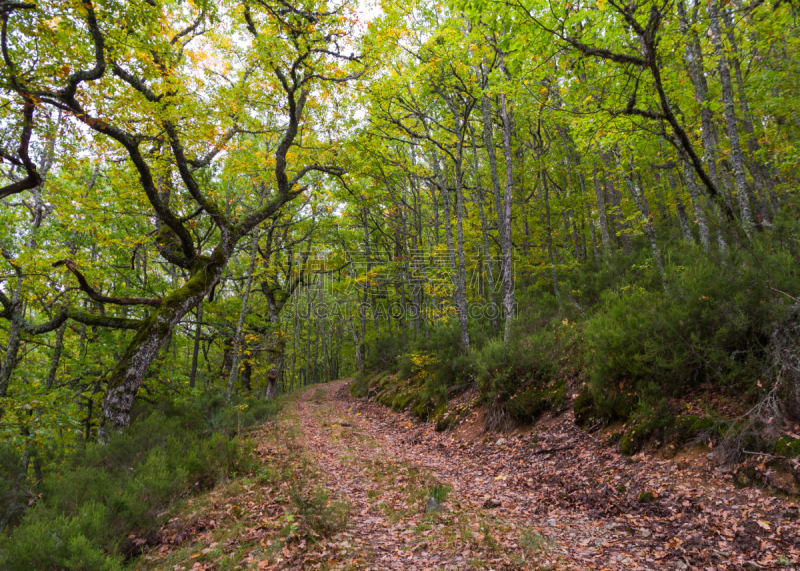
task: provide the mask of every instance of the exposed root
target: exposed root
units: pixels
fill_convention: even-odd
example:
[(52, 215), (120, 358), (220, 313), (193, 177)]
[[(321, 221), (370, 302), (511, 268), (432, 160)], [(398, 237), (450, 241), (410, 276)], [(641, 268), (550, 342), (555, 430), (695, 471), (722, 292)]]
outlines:
[(487, 407), (483, 422), (483, 430), (486, 432), (505, 431), (510, 430), (513, 426), (514, 422), (504, 403), (496, 399), (491, 406)]
[[(749, 411), (734, 420), (725, 431), (717, 447), (717, 457), (720, 462), (727, 464), (740, 463), (744, 458), (744, 450), (750, 448), (759, 452), (766, 451), (769, 444), (780, 437), (784, 424), (790, 420), (800, 420), (800, 304), (796, 304), (792, 309), (784, 322), (772, 331), (770, 347), (773, 357), (772, 368), (766, 374), (774, 379), (770, 389)], [(706, 433), (700, 437), (706, 441), (710, 439), (710, 434)]]

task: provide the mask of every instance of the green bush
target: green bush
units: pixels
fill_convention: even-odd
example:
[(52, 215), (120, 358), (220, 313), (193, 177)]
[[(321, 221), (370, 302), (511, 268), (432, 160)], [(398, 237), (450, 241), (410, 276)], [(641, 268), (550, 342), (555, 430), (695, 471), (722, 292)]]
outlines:
[(592, 394), (588, 386), (583, 386), (573, 404), (574, 417), (577, 425), (583, 427), (589, 427), (598, 423), (603, 423), (609, 421), (609, 415), (598, 407)]
[(295, 484), (289, 488), (289, 494), (295, 506), (298, 516), (308, 529), (305, 531), (310, 531), (312, 536), (323, 537), (329, 537), (346, 528), (349, 517), (350, 507), (346, 502), (330, 499), (326, 490), (320, 486), (316, 486), (310, 493), (303, 485)]
[(362, 398), (367, 396), (370, 388), (369, 377), (370, 376), (358, 373), (354, 377), (349, 388), (351, 396), (358, 398)]
[(547, 410), (559, 410), (564, 406), (567, 400), (566, 395), (566, 382), (562, 380), (543, 386), (533, 386), (515, 396), (506, 403), (506, 408), (513, 419), (525, 422), (532, 422), (542, 413)]
[(114, 571), (122, 569), (122, 556), (112, 553), (108, 553), (96, 538), (108, 535), (105, 527), (108, 520), (107, 508), (97, 502), (86, 502), (76, 512), (74, 516), (59, 514), (41, 504), (26, 515), (24, 524), (15, 531), (12, 540), (5, 542), (0, 553), (0, 562), (6, 571), (24, 571), (54, 569), (63, 569), (73, 571)]
[(0, 510), (3, 514), (0, 518), (0, 524), (7, 526), (13, 526), (17, 524), (27, 509), (28, 499), (25, 492), (24, 474), (21, 474), (21, 455), (9, 445), (3, 443), (0, 447)]
[(366, 365), (368, 369), (376, 371), (383, 371), (396, 372), (398, 367), (398, 360), (407, 347), (401, 335), (391, 335), (387, 334), (377, 336), (370, 345), (366, 361)]
[[(41, 484), (39, 505), (25, 514), (10, 535), (0, 539), (0, 569), (117, 569), (122, 558), (134, 555), (141, 549), (128, 537), (132, 535), (145, 541), (152, 540), (169, 505), (187, 492), (208, 488), (218, 481), (252, 470), (256, 464), (253, 454), (254, 442), (234, 435), (275, 414), (281, 402), (245, 401), (228, 408), (218, 397), (210, 396), (193, 405), (169, 403), (137, 408), (135, 420), (125, 433), (114, 435), (107, 444), (87, 443), (75, 450), (62, 466)], [(14, 472), (3, 468), (4, 501), (12, 505), (15, 500), (5, 497), (15, 489), (6, 475)], [(19, 466), (19, 459), (5, 453), (0, 459), (6, 464)]]

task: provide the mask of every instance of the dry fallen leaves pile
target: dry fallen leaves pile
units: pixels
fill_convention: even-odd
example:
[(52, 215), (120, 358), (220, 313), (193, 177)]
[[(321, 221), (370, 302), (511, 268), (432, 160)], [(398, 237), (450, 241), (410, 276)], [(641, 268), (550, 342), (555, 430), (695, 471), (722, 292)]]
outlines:
[[(345, 381), (306, 391), (277, 420), (256, 433), (263, 466), (257, 475), (218, 488), (195, 500), (162, 531), (163, 544), (138, 561), (144, 569), (409, 569), (413, 570), (510, 569), (788, 569), (800, 563), (800, 507), (752, 488), (736, 490), (731, 472), (713, 466), (704, 456), (661, 460), (643, 453), (627, 459), (600, 436), (592, 436), (575, 427), (570, 413), (540, 424), (530, 432), (490, 438), (465, 430), (437, 434), (430, 425), (413, 423), (407, 414), (395, 413), (366, 400), (349, 398)], [(331, 502), (349, 505), (348, 525), (328, 534), (318, 534), (307, 523), (316, 515), (289, 498), (300, 489), (310, 498), (315, 486), (322, 486)], [(426, 498), (440, 493), (445, 510), (425, 514)]]

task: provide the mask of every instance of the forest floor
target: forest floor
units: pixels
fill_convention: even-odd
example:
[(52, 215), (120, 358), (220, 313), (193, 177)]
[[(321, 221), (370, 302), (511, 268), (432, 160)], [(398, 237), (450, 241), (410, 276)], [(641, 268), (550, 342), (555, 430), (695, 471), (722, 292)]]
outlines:
[[(278, 419), (253, 433), (262, 467), (251, 474), (188, 501), (162, 531), (160, 544), (133, 562), (133, 569), (371, 569), (375, 570), (550, 569), (558, 570), (699, 569), (792, 569), (800, 564), (800, 506), (753, 488), (736, 489), (731, 472), (714, 467), (699, 450), (667, 460), (643, 453), (627, 459), (602, 439), (576, 428), (569, 413), (502, 437), (461, 431), (436, 433), (431, 425), (414, 423), (409, 416), (349, 395), (346, 380), (311, 387), (290, 400)], [(433, 495), (442, 501), (442, 511), (426, 512), (426, 500)]]

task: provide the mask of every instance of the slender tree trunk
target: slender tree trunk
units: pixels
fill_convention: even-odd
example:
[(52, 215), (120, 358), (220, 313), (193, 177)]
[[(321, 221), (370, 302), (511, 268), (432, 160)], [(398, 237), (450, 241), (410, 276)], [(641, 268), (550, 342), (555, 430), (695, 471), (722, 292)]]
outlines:
[(254, 274), (256, 260), (258, 252), (258, 244), (259, 234), (257, 230), (253, 237), (253, 244), (249, 266), (248, 275), (242, 300), (242, 304), (233, 343), (233, 353), (232, 364), (226, 392), (226, 399), (229, 403), (232, 398), (234, 384), (239, 374), (239, 363), (241, 351), (242, 337), (244, 326)]
[(515, 304), (512, 265), (512, 235), (511, 231), (513, 194), (513, 163), (511, 141), (511, 128), (512, 120), (511, 111), (507, 109), (507, 103), (505, 94), (501, 94), (501, 112), (503, 123), (504, 150), (506, 167), (506, 181), (504, 199), (503, 225), (501, 227), (503, 233), (501, 241), (503, 245), (502, 259), (503, 263), (502, 277), (503, 281), (503, 301), (505, 312), (504, 335), (504, 342), (506, 346), (510, 343), (511, 328), (514, 317), (514, 308)]
[(466, 265), (464, 243), (463, 218), (464, 214), (463, 193), (462, 149), (459, 149), (455, 167), (456, 207), (457, 258), (458, 268), (457, 278), (458, 282), (456, 290), (457, 294), (456, 300), (461, 328), (461, 341), (464, 349), (468, 351), (470, 344), (468, 325), (468, 313), (466, 293)]
[(609, 176), (606, 181), (613, 207), (612, 213), (612, 217), (618, 230), (620, 243), (624, 254), (629, 257), (633, 252), (629, 231), (632, 230), (622, 211), (622, 195), (614, 183), (615, 176)]
[(680, 197), (676, 195), (674, 199), (676, 208), (677, 216), (682, 233), (686, 242), (691, 245), (694, 244), (694, 238), (692, 234), (687, 214), (683, 202)]
[(64, 321), (57, 331), (55, 345), (50, 367), (46, 381), (46, 387), (48, 391), (53, 388), (55, 381), (64, 343), (64, 336), (67, 324), (67, 321)]
[[(478, 174), (478, 164), (476, 144), (473, 135), (472, 139), (473, 159), (473, 175), (474, 183), (477, 188), (474, 201), (477, 205), (481, 227), (482, 246), (487, 285), (486, 299), (489, 304), (494, 304), (494, 280), (490, 247), (489, 244), (489, 234), (488, 225), (483, 202), (483, 192)], [(497, 327), (497, 320), (493, 311), (490, 320), (493, 329)]]
[(482, 119), (484, 140), (488, 161), (489, 159), (490, 175), (492, 183), (492, 188), (495, 200), (495, 208), (498, 221), (498, 228), (501, 237), (505, 235), (504, 223), (505, 223), (503, 203), (498, 168), (496, 153), (493, 138), (493, 130), (491, 112), (491, 104), (489, 98), (484, 95), (481, 100)]
[(708, 251), (710, 247), (710, 238), (709, 227), (705, 212), (700, 196), (700, 190), (695, 182), (694, 173), (685, 155), (681, 152), (681, 163), (694, 210), (695, 216), (699, 231), (700, 241), (704, 251)]
[(200, 345), (200, 341), (202, 329), (203, 302), (201, 301), (197, 307), (197, 318), (195, 326), (195, 336), (192, 357), (192, 361), (189, 382), (190, 388), (194, 388), (196, 379), (198, 360)]
[(744, 168), (744, 160), (740, 145), (730, 72), (722, 41), (716, 0), (710, 0), (709, 5), (709, 16), (712, 40), (718, 60), (718, 68), (722, 94), (725, 121), (731, 149), (730, 154), (731, 163), (736, 183), (736, 189), (742, 220), (743, 229), (748, 236), (752, 235), (753, 224), (749, 202), (746, 176)]
[(551, 269), (551, 275), (554, 294), (560, 306), (561, 302), (552, 241), (551, 217), (549, 199), (549, 188), (546, 170), (542, 170), (541, 174), (543, 185), (543, 200), (545, 208), (545, 223), (547, 246), (547, 253), (549, 262)]
[(759, 160), (757, 154), (761, 148), (755, 130), (741, 67), (740, 52), (735, 35), (734, 24), (727, 10), (722, 9), (721, 14), (731, 48), (732, 55), (731, 59), (737, 86), (743, 130), (747, 136), (746, 140), (749, 156), (745, 156), (745, 163), (752, 175), (757, 187), (757, 198), (763, 223), (769, 223), (769, 214), (765, 196), (769, 196), (774, 206), (774, 181), (769, 171)]
[[(680, 1), (677, 5), (681, 31), (687, 39), (685, 54), (685, 58), (695, 93), (695, 99), (698, 105), (700, 113), (702, 130), (702, 144), (709, 176), (715, 187), (720, 188), (720, 181), (717, 166), (717, 157), (716, 128), (713, 121), (713, 114), (709, 106), (708, 95), (708, 88), (706, 79), (701, 45), (696, 32), (688, 18), (684, 2)], [(687, 156), (685, 161), (690, 161)]]
[(608, 226), (608, 221), (606, 211), (604, 193), (598, 180), (597, 169), (594, 169), (593, 174), (593, 180), (596, 199), (598, 208), (602, 242), (603, 257), (607, 259), (610, 253), (610, 238)]
[(656, 233), (652, 223), (652, 219), (642, 189), (638, 188), (636, 182), (633, 178), (634, 174), (634, 169), (632, 157), (631, 158), (631, 172), (626, 176), (624, 176), (637, 207), (641, 215), (643, 230), (650, 244), (652, 255), (663, 284), (664, 290), (668, 292), (668, 279), (657, 242)]

